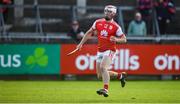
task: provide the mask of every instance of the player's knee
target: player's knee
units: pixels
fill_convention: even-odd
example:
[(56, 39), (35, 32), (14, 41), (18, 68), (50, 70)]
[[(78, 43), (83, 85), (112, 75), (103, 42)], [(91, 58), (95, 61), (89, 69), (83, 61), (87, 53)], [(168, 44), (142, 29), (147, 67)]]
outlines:
[(101, 64), (103, 65), (100, 65), (100, 70), (101, 68), (102, 72), (106, 70), (106, 69), (105, 65)]

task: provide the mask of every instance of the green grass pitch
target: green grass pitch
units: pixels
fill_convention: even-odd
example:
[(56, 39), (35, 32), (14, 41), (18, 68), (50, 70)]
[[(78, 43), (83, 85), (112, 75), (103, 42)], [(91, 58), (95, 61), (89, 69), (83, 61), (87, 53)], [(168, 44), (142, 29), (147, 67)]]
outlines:
[(120, 87), (120, 83), (117, 81), (110, 81), (109, 97), (106, 98), (102, 96), (100, 96), (96, 94), (96, 90), (102, 87), (102, 82), (100, 81), (0, 81), (0, 103), (8, 103), (6, 102), (15, 103), (99, 103), (97, 104), (104, 103), (158, 103), (180, 103), (180, 81), (128, 81), (124, 89)]

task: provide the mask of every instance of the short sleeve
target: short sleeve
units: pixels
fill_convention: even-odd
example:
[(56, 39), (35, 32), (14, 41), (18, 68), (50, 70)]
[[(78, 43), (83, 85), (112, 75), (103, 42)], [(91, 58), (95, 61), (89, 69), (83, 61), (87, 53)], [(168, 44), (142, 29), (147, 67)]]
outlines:
[(92, 26), (92, 29), (95, 30), (96, 28), (96, 22), (98, 21), (95, 21)]
[(121, 36), (125, 34), (123, 33), (121, 27), (119, 25), (118, 28), (116, 32), (116, 36)]

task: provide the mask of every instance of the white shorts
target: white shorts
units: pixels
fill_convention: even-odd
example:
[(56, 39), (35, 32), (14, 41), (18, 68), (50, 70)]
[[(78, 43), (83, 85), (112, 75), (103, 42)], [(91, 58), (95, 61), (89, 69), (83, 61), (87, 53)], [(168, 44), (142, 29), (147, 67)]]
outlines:
[(111, 59), (112, 62), (116, 54), (114, 53), (117, 53), (111, 50), (107, 50), (103, 52), (97, 52), (96, 62), (101, 62), (104, 56), (109, 56)]

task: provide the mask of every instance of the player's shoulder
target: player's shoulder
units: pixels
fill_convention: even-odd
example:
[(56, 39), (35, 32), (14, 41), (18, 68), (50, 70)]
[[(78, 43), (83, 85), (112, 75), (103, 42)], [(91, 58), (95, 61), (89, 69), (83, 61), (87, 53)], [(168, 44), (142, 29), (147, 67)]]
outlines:
[(104, 22), (106, 20), (104, 18), (100, 18), (95, 21), (96, 22)]
[(111, 23), (117, 27), (121, 27), (120, 26), (117, 22), (113, 20)]

